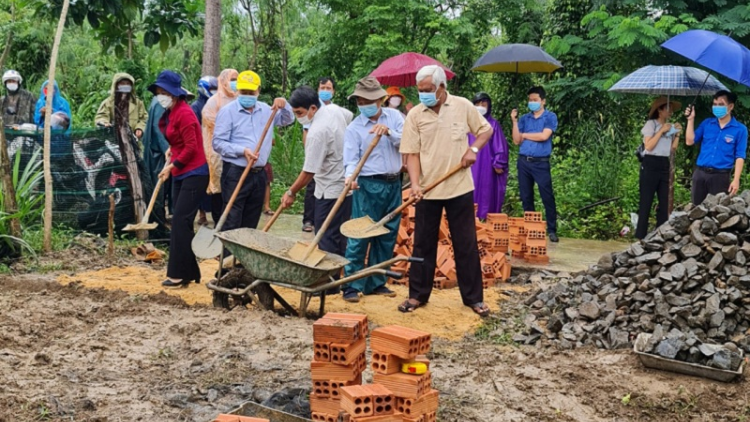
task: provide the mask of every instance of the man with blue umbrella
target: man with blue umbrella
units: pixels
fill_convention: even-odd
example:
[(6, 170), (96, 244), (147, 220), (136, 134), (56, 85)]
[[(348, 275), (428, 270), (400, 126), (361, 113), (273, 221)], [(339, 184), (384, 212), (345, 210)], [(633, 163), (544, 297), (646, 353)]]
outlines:
[[(693, 106), (686, 108), (687, 125), (685, 137), (688, 147), (697, 144), (701, 145), (692, 179), (692, 187), (691, 198), (694, 205), (700, 205), (707, 196), (725, 192), (735, 194), (739, 191), (740, 179), (745, 161), (748, 135), (747, 127), (735, 119), (731, 114), (737, 99), (737, 94), (721, 90), (714, 95), (712, 111), (715, 117), (706, 119), (695, 129), (694, 125), (695, 111)], [(733, 178), (731, 175), (733, 166), (734, 170)]]

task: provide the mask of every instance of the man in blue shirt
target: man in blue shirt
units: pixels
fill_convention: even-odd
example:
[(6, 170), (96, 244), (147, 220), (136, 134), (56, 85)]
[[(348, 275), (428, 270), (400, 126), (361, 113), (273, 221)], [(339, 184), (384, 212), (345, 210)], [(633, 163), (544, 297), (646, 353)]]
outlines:
[[(717, 194), (723, 192), (735, 194), (739, 191), (740, 181), (746, 155), (748, 132), (746, 126), (737, 121), (731, 114), (737, 99), (737, 94), (722, 90), (714, 94), (712, 111), (715, 117), (706, 119), (694, 130), (695, 111), (693, 106), (686, 108), (687, 125), (685, 137), (687, 145), (702, 144), (700, 149), (692, 179), (691, 199), (694, 206), (702, 203), (708, 194)], [(731, 179), (731, 171), (734, 166), (734, 177)]]
[(545, 109), (546, 101), (546, 93), (543, 87), (537, 86), (531, 88), (528, 92), (528, 107), (530, 112), (518, 119), (518, 112), (515, 108), (511, 113), (513, 124), (512, 137), (515, 145), (521, 145), (517, 165), (520, 195), (524, 211), (535, 211), (534, 198), (534, 183), (537, 184), (545, 210), (549, 240), (553, 242), (558, 242), (557, 229), (557, 212), (551, 177), (550, 162), (553, 135), (558, 125), (557, 115)]
[(223, 169), (221, 176), (221, 186), (224, 203), (226, 206), (249, 162), (254, 161), (253, 166), (240, 191), (223, 227), (224, 231), (243, 227), (256, 228), (262, 211), (266, 187), (266, 174), (264, 170), (272, 149), (273, 127), (268, 131), (259, 154), (254, 152), (265, 127), (274, 109), (278, 110), (273, 122), (274, 127), (287, 126), (295, 121), (290, 105), (282, 98), (276, 98), (272, 107), (263, 102), (258, 101), (261, 83), (260, 77), (253, 71), (244, 71), (237, 78), (238, 99), (220, 109), (216, 119), (212, 142), (214, 150), (222, 157)]
[[(377, 222), (402, 203), (401, 184), (402, 157), (399, 151), (404, 121), (402, 114), (398, 110), (380, 107), (387, 94), (376, 78), (369, 76), (358, 81), (354, 92), (348, 99), (355, 99), (360, 113), (347, 127), (344, 139), (344, 160), (346, 181), (356, 189), (353, 195), (351, 219), (368, 216)], [(370, 239), (349, 239), (345, 256), (350, 262), (345, 268), (345, 277), (364, 268), (366, 258), (369, 266), (378, 264), (392, 258), (400, 222), (400, 215), (386, 225), (389, 233)], [(386, 275), (376, 275), (355, 281), (345, 286), (343, 292), (344, 301), (359, 302), (359, 294), (373, 294), (394, 297), (395, 293), (386, 287)], [(372, 141), (377, 135), (381, 135), (380, 140), (369, 156), (356, 180), (350, 180), (357, 165)]]

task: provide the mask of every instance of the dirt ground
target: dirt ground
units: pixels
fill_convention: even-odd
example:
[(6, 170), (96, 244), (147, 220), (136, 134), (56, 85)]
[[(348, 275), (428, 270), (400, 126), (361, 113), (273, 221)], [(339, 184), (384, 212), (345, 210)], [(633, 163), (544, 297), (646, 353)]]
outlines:
[[(280, 316), (272, 312), (238, 308), (230, 312), (209, 307), (205, 297), (186, 298), (160, 293), (160, 289), (119, 291), (83, 286), (84, 272), (68, 279), (32, 274), (0, 277), (0, 421), (205, 421), (248, 400), (261, 400), (287, 387), (308, 387), (311, 353), (311, 320)], [(644, 369), (629, 350), (613, 352), (590, 349), (561, 352), (514, 345), (502, 340), (513, 333), (494, 332), (491, 337), (473, 334), (479, 322), (459, 304), (454, 296), (439, 309), (437, 299), (405, 320), (394, 309), (398, 299), (381, 302), (366, 300), (362, 305), (377, 324), (409, 323), (422, 328), (432, 320), (437, 336), (431, 353), (434, 388), (441, 391), (440, 421), (750, 421), (750, 404), (744, 381), (727, 384)], [(517, 318), (525, 287), (503, 286), (490, 292), (496, 327)], [(106, 270), (111, 274), (151, 280), (159, 270), (123, 262), (123, 268)], [(334, 300), (329, 310), (358, 310)], [(206, 288), (193, 285), (185, 293), (204, 295)], [(459, 329), (448, 329), (453, 321), (472, 321)], [(445, 320), (437, 320), (437, 313), (445, 313)], [(99, 262), (90, 265), (104, 271)], [(372, 379), (368, 370), (365, 381)]]

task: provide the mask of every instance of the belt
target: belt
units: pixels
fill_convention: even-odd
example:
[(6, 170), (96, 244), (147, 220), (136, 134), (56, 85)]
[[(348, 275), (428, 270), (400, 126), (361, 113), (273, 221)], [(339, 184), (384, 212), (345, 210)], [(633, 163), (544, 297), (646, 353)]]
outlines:
[(535, 157), (523, 155), (519, 155), (519, 160), (530, 162), (549, 162), (550, 160), (550, 156), (542, 157)]
[(727, 174), (731, 172), (731, 169), (720, 169), (708, 167), (704, 167), (698, 166), (697, 168), (702, 171), (706, 173), (713, 174), (711, 173), (722, 174)]
[(363, 176), (359, 176), (359, 178), (370, 179), (381, 180), (389, 182), (397, 181), (401, 180), (401, 176), (402, 177), (400, 173), (395, 173), (397, 174), (382, 174)]
[[(261, 173), (259, 172), (264, 171), (265, 168), (264, 166), (262, 167), (253, 167), (250, 169), (250, 173)], [(223, 161), (223, 165), (226, 166), (231, 166), (240, 167), (244, 169), (245, 167), (237, 165), (227, 161)]]

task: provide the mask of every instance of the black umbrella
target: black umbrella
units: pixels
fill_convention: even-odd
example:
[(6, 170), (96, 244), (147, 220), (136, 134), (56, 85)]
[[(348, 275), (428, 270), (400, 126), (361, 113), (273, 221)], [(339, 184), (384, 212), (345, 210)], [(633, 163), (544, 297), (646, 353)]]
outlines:
[(494, 48), (485, 54), (474, 63), (472, 70), (476, 71), (494, 73), (550, 73), (562, 67), (562, 64), (539, 47), (527, 44), (505, 44)]

